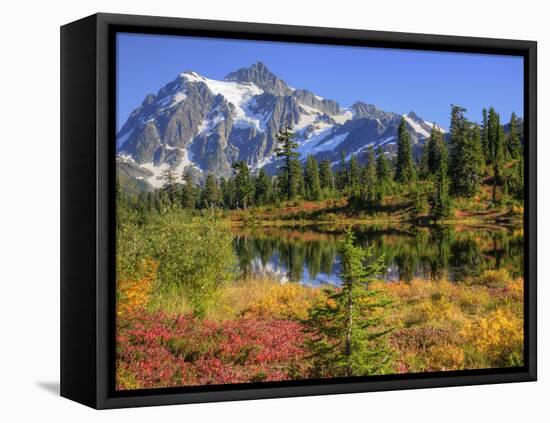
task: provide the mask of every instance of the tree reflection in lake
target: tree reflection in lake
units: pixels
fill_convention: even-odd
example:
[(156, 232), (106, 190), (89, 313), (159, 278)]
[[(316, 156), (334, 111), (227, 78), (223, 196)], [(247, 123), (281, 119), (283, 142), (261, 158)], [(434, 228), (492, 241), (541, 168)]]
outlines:
[[(514, 275), (523, 275), (523, 232), (520, 228), (500, 227), (478, 228), (462, 227), (410, 228), (364, 226), (353, 226), (358, 243), (365, 248), (372, 246), (376, 256), (383, 254), (386, 262), (386, 280), (410, 280), (416, 277), (429, 278), (447, 277), (452, 280), (459, 280), (467, 276), (475, 276), (486, 270), (505, 267)], [(336, 285), (340, 283), (338, 275), (340, 268), (337, 240), (342, 235), (344, 228), (318, 226), (312, 227), (300, 227), (284, 228), (264, 227), (248, 230), (241, 228), (235, 228), (234, 246), (243, 276), (266, 273), (277, 277), (284, 281), (291, 280), (313, 285), (328, 283)]]

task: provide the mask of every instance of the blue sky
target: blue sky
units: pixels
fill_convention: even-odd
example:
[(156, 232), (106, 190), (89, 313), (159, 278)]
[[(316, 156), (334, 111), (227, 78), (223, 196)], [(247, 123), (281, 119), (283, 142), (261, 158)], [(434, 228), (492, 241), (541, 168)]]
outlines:
[(483, 107), (494, 106), (501, 115), (503, 121), (507, 121), (514, 110), (518, 116), (523, 116), (523, 59), (519, 57), (463, 53), (450, 53), (306, 44), (139, 34), (117, 34), (117, 128), (121, 127), (133, 109), (139, 106), (147, 93), (154, 93), (184, 70), (193, 70), (209, 78), (221, 79), (230, 72), (259, 61), (294, 88), (305, 88), (321, 96), (338, 101), (341, 106), (347, 107), (358, 100), (374, 104), (381, 109), (403, 114), (413, 110), (422, 118), (448, 129), (450, 104), (459, 104), (468, 110), (467, 116), (472, 120), (479, 121)]

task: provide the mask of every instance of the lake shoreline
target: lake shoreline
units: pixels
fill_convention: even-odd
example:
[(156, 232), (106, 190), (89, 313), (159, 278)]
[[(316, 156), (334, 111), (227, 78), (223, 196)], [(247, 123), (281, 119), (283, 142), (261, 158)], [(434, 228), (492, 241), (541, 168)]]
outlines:
[(474, 228), (497, 228), (504, 227), (508, 228), (519, 227), (523, 227), (523, 219), (491, 220), (493, 219), (445, 219), (435, 223), (430, 223), (414, 221), (409, 219), (372, 219), (350, 218), (348, 219), (326, 220), (287, 220), (283, 219), (271, 220), (237, 220), (229, 219), (229, 225), (233, 227), (243, 227), (247, 226), (258, 227), (288, 227), (329, 226), (353, 226), (357, 225), (374, 226), (407, 226), (419, 228), (431, 228), (457, 226), (462, 226)]

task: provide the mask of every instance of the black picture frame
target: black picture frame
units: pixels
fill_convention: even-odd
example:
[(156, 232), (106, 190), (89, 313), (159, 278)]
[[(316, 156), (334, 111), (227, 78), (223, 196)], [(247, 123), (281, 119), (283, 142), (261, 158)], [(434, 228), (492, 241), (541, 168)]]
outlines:
[[(61, 395), (96, 409), (345, 393), (532, 381), (537, 379), (536, 265), (537, 209), (536, 199), (537, 99), (537, 43), (525, 41), (327, 28), (98, 13), (61, 27)], [(115, 74), (114, 36), (118, 32), (129, 32), (310, 43), (458, 52), (471, 52), (522, 56), (524, 60), (525, 177), (524, 256), (525, 280), (525, 365), (521, 368), (474, 370), (318, 380), (156, 389), (117, 392), (114, 388), (114, 301), (114, 254)]]

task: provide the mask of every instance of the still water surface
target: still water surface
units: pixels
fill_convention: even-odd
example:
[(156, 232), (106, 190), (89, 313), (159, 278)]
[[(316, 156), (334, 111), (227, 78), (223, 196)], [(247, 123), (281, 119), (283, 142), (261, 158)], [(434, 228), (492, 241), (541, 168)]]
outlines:
[[(414, 278), (432, 278), (444, 276), (452, 280), (460, 280), (469, 276), (475, 276), (486, 270), (506, 268), (515, 276), (523, 275), (523, 230), (517, 227), (489, 227), (481, 228), (459, 227), (426, 228), (359, 226), (353, 228), (359, 245), (372, 248), (375, 255), (384, 255), (386, 267), (384, 278), (388, 280), (402, 280), (409, 281)], [(310, 285), (328, 284), (339, 285), (340, 259), (337, 242), (342, 236), (344, 228), (317, 225), (310, 227), (262, 227), (253, 229), (235, 228), (234, 248), (237, 254), (242, 275), (270, 275), (285, 281), (291, 280)]]

